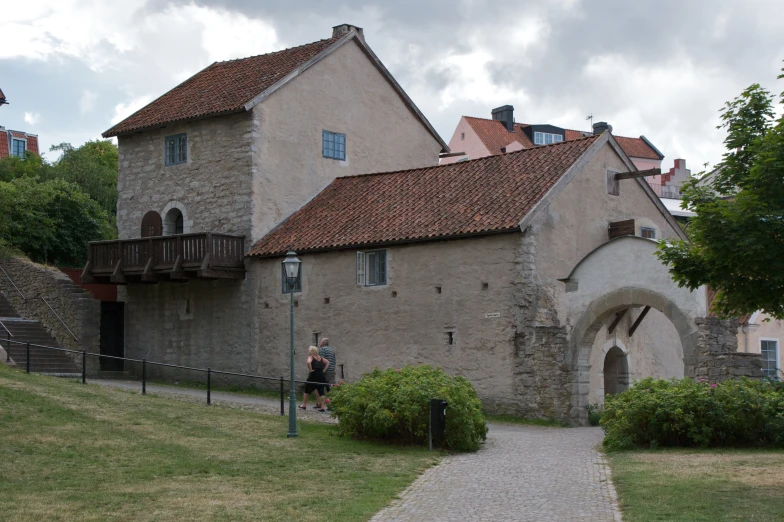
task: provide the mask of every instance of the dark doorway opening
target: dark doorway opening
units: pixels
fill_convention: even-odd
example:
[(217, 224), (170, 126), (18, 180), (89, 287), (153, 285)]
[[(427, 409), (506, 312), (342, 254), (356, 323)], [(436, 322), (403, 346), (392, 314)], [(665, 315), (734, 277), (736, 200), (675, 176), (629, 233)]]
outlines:
[[(116, 357), (124, 357), (124, 302), (101, 302), (100, 341), (100, 354)], [(124, 361), (120, 359), (113, 359), (102, 357), (100, 360), (100, 367), (101, 371), (124, 371)]]
[(629, 385), (629, 373), (627, 357), (620, 348), (614, 346), (607, 352), (604, 363), (604, 397), (625, 391)]

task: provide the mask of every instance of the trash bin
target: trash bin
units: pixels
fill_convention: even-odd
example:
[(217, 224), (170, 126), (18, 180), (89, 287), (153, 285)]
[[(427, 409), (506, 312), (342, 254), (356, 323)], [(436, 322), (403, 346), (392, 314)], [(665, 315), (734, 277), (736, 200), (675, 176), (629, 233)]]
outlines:
[(429, 448), (432, 450), (434, 442), (439, 446), (443, 441), (445, 433), (445, 421), (446, 409), (448, 405), (447, 401), (440, 399), (431, 399), (430, 404), (430, 425)]

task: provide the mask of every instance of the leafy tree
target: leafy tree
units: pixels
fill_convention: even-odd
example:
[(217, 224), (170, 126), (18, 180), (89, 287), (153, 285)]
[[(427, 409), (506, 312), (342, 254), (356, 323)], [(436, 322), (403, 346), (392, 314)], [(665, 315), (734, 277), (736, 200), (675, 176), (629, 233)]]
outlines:
[(0, 207), (3, 211), (0, 215), (0, 242), (23, 252), (35, 261), (55, 264), (59, 266), (81, 266), (86, 262), (87, 241), (111, 238), (114, 234), (112, 221), (105, 210), (76, 186), (63, 180), (38, 181), (31, 178), (21, 177), (8, 182), (0, 182)]
[(26, 151), (24, 160), (16, 156), (11, 156), (7, 158), (0, 159), (0, 181), (10, 181), (17, 178), (25, 178), (40, 179), (45, 171), (49, 166), (40, 156), (29, 151)]
[[(711, 311), (721, 316), (739, 316), (760, 310), (777, 319), (784, 319), (784, 114), (775, 120), (773, 95), (754, 83), (721, 110), (721, 128), (728, 130), (725, 142), (727, 149), (709, 187), (693, 179), (683, 188), (683, 208), (692, 208), (697, 213), (688, 226), (689, 242), (678, 240), (663, 243), (658, 252), (659, 258), (668, 265), (676, 283), (694, 290), (702, 285), (709, 285), (718, 292)], [(784, 92), (778, 101), (784, 108)]]
[(44, 179), (62, 179), (76, 184), (112, 216), (116, 215), (118, 170), (118, 147), (108, 140), (98, 140), (87, 142), (77, 148), (65, 143), (51, 147), (51, 151), (61, 151), (61, 156), (44, 175)]

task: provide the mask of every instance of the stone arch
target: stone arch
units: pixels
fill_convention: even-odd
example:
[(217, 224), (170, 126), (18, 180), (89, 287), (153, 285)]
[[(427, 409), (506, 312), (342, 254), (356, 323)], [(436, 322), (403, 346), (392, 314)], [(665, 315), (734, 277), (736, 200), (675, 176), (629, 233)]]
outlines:
[(636, 306), (648, 306), (659, 311), (670, 320), (679, 336), (683, 353), (684, 375), (693, 378), (697, 359), (697, 327), (694, 320), (685, 313), (671, 300), (662, 294), (648, 289), (628, 286), (609, 292), (603, 296), (592, 301), (578, 319), (571, 333), (566, 359), (567, 368), (570, 373), (570, 385), (571, 404), (570, 415), (573, 421), (584, 424), (587, 418), (586, 407), (588, 403), (590, 372), (590, 357), (596, 335), (612, 315), (619, 311)]
[[(191, 232), (193, 222), (189, 219), (186, 207), (181, 203), (177, 201), (171, 201), (164, 207), (162, 212), (163, 220), (163, 235), (172, 235), (176, 233), (187, 233)], [(181, 232), (179, 229), (181, 225)]]

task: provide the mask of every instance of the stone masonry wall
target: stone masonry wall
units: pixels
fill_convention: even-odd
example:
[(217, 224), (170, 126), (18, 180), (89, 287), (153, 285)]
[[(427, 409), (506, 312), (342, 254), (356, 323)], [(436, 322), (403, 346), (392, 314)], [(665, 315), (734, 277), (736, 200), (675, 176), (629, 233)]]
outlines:
[(720, 382), (731, 378), (744, 377), (755, 379), (763, 378), (761, 354), (738, 352), (737, 327), (737, 319), (723, 320), (713, 317), (705, 317), (695, 319), (698, 329), (698, 355), (695, 373), (695, 378), (707, 380), (711, 382)]
[[(163, 211), (167, 204), (177, 201), (183, 208), (185, 232), (210, 232), (246, 235), (246, 248), (250, 248), (251, 216), (251, 192), (252, 178), (251, 163), (253, 138), (250, 113), (242, 113), (171, 125), (165, 128), (119, 137), (119, 163), (117, 227), (120, 239), (136, 238), (141, 236), (141, 219), (147, 211), (156, 210), (164, 220)], [(187, 133), (187, 163), (164, 166), (164, 137), (180, 133)]]
[(567, 333), (565, 327), (560, 325), (552, 298), (543, 285), (536, 271), (536, 234), (528, 230), (522, 240), (518, 259), (519, 277), (515, 284), (516, 327), (514, 363), (515, 396), (519, 399), (516, 413), (529, 418), (551, 418), (568, 421), (570, 400), (568, 377), (569, 373), (565, 363), (567, 347)]
[[(19, 315), (26, 319), (37, 320), (44, 326), (63, 348), (100, 353), (100, 302), (87, 291), (72, 282), (68, 276), (56, 269), (36, 264), (28, 260), (19, 258), (11, 258), (6, 260), (0, 260), (0, 264), (24, 296), (20, 295), (4, 274), (0, 273), (0, 288)], [(88, 358), (88, 370), (92, 371), (98, 367), (98, 358)], [(39, 297), (43, 297), (60, 317), (62, 323)], [(81, 358), (77, 356), (74, 361), (81, 367)], [(72, 337), (65, 325), (71, 330), (78, 340)]]

